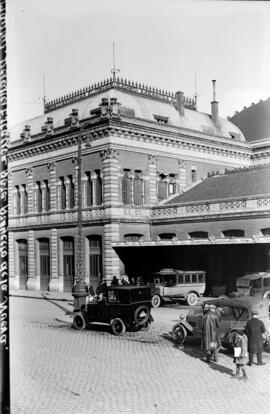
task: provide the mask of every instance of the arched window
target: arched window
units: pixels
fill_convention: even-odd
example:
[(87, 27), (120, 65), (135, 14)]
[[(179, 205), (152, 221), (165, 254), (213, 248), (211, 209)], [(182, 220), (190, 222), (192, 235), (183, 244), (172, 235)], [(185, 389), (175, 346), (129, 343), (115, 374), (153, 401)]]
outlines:
[(38, 181), (36, 183), (36, 204), (37, 212), (42, 212), (42, 194), (41, 183), (42, 182)]
[(133, 190), (134, 192), (134, 205), (139, 205), (143, 204), (143, 185), (142, 172), (140, 171), (136, 171), (135, 169), (134, 184)]
[(101, 205), (102, 203), (102, 196), (103, 198), (102, 189), (102, 182), (100, 170), (96, 170), (95, 172), (97, 176), (96, 181), (96, 205)]
[(66, 188), (64, 180), (64, 177), (61, 177), (59, 178), (60, 182), (60, 205), (62, 210), (66, 209)]
[(161, 173), (159, 176), (158, 187), (158, 200), (161, 201), (167, 198), (168, 196), (168, 182), (166, 174)]
[(50, 192), (48, 180), (44, 180), (45, 190), (44, 189), (45, 193), (44, 201), (45, 205), (45, 211), (49, 211), (50, 209)]
[(74, 283), (74, 241), (73, 237), (65, 237), (62, 239), (63, 245), (63, 265), (64, 287), (64, 291), (71, 291), (72, 288)]
[(21, 195), (19, 185), (17, 185), (16, 187), (15, 185), (16, 191), (16, 214), (19, 215), (21, 214)]
[(87, 206), (91, 206), (93, 203), (93, 194), (92, 183), (91, 176), (90, 172), (86, 172), (86, 204)]
[(224, 230), (222, 233), (224, 237), (244, 237), (244, 231), (239, 229), (231, 229), (229, 230)]
[(19, 276), (20, 276), (24, 277), (28, 275), (28, 247), (27, 240), (21, 239), (22, 240), (17, 240), (18, 251), (19, 267), (18, 265)]
[(95, 286), (100, 282), (102, 275), (102, 240), (101, 236), (95, 235), (88, 237), (89, 247), (89, 272), (90, 284)]
[(124, 241), (129, 242), (139, 242), (140, 240), (143, 236), (142, 234), (137, 234), (133, 233), (135, 234), (128, 234), (124, 235)]
[(261, 234), (262, 232), (263, 236), (270, 236), (270, 228), (263, 228), (265, 229), (261, 229)]
[(161, 240), (172, 240), (175, 236), (176, 238), (176, 234), (174, 233), (163, 233), (158, 235)]
[(50, 250), (49, 239), (44, 238), (38, 240), (39, 244), (40, 262), (40, 275), (41, 277), (50, 275)]
[(130, 174), (130, 170), (124, 170), (122, 181), (122, 200), (123, 204), (131, 204), (131, 183)]
[(195, 232), (190, 232), (189, 234), (190, 238), (195, 239), (201, 239), (208, 238), (208, 232), (200, 231), (193, 231)]
[(28, 195), (27, 191), (26, 186), (25, 184), (22, 185), (23, 189), (23, 207), (24, 211), (21, 213), (26, 214), (27, 214), (28, 210)]
[(73, 209), (74, 208), (75, 200), (74, 187), (73, 176), (71, 175), (69, 176), (68, 176), (70, 183), (70, 192), (69, 199), (70, 209)]

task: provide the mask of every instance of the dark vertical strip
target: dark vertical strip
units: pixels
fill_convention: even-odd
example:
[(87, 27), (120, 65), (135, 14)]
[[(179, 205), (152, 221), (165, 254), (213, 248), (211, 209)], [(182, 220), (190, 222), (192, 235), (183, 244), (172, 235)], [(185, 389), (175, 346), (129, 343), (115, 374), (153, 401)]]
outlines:
[(6, 0), (0, 0), (0, 389), (1, 413), (5, 414), (10, 412), (10, 391), (9, 336), (9, 314), (8, 267), (8, 179), (7, 156), (8, 143), (7, 120), (7, 78), (6, 55)]

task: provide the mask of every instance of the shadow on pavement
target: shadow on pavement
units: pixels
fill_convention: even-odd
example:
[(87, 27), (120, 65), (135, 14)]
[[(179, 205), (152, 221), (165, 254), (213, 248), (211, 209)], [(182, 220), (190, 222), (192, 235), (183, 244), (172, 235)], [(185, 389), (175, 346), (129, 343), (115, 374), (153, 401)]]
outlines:
[(54, 303), (56, 302), (52, 299), (50, 299), (44, 294), (42, 294), (44, 300), (45, 300), (57, 307), (64, 311), (66, 315), (70, 315), (74, 312), (69, 310), (63, 306), (58, 304), (59, 303)]
[[(208, 365), (204, 359), (204, 355), (200, 345), (201, 341), (200, 338), (195, 338), (193, 337), (187, 338), (185, 345), (179, 345), (175, 344), (171, 335), (169, 334), (163, 334), (162, 337), (172, 343), (174, 348), (184, 353), (193, 358), (199, 359), (204, 362), (212, 369), (231, 376), (234, 372), (233, 369), (231, 369), (223, 365), (221, 365), (216, 362), (211, 361)], [(228, 350), (224, 349), (219, 352), (219, 355), (224, 355), (228, 354)]]

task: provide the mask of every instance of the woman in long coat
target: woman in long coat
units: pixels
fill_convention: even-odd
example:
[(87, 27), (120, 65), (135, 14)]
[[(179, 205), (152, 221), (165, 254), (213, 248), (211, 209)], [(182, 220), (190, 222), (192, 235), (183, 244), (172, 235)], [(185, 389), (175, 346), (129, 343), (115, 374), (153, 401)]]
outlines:
[(206, 362), (210, 362), (212, 354), (216, 363), (218, 360), (218, 355), (219, 349), (221, 345), (220, 332), (220, 317), (214, 305), (210, 305), (208, 311), (204, 314), (203, 318), (202, 335), (202, 347), (205, 351), (206, 355)]

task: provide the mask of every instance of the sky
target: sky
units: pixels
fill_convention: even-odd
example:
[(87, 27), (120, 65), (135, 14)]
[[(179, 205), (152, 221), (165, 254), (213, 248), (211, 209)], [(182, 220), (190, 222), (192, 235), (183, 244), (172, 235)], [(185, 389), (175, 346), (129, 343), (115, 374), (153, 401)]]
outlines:
[(15, 124), (39, 115), (43, 113), (43, 80), (45, 76), (45, 94), (50, 100), (110, 77), (113, 64), (113, 42), (115, 42), (115, 53), (116, 67), (120, 69), (120, 75), (124, 78), (174, 92), (181, 90), (187, 96), (193, 96), (195, 92), (195, 78), (198, 97), (198, 111), (211, 113), (212, 87), (212, 79), (216, 80), (216, 91), (221, 117), (233, 116), (234, 112), (270, 96), (270, 2), (250, 1), (155, 0), (7, 0), (7, 64), (8, 86), (8, 126), (11, 127)]

